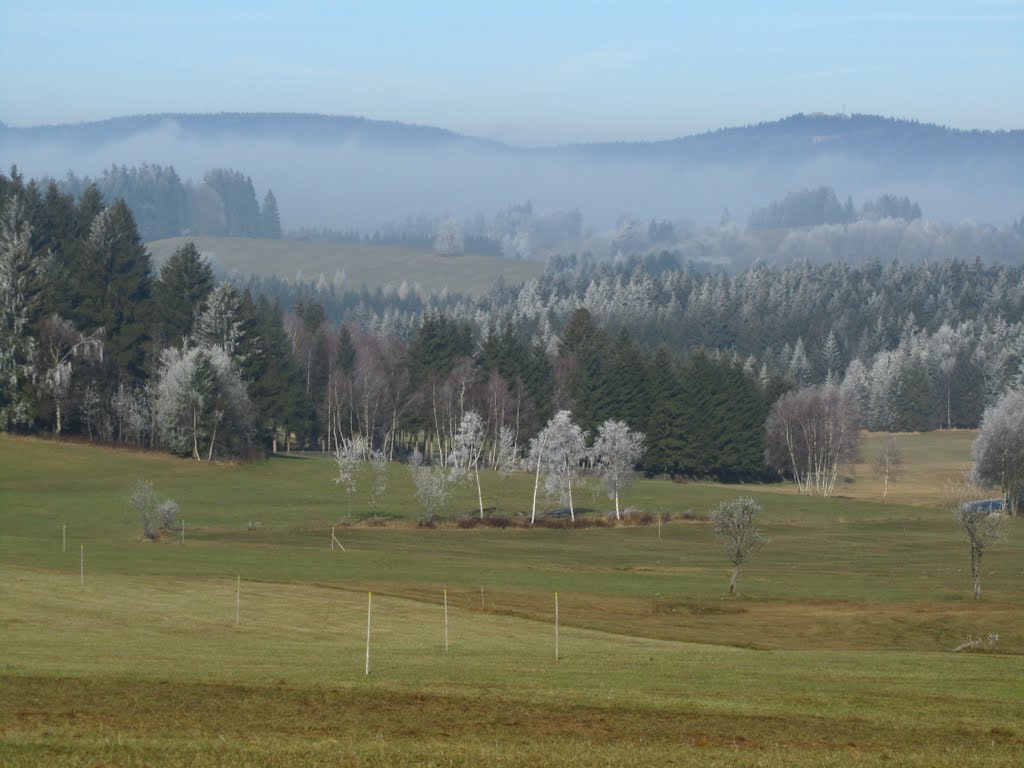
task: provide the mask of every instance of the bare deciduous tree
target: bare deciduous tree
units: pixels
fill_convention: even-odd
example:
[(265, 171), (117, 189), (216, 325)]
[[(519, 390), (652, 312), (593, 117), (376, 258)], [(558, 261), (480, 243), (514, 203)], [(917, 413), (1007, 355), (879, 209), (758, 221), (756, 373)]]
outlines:
[(860, 437), (859, 417), (855, 394), (850, 390), (827, 384), (787, 393), (778, 400), (773, 408), (766, 425), (767, 459), (779, 471), (792, 477), (802, 494), (832, 496), (838, 477), (839, 467), (855, 460)]
[(714, 534), (724, 546), (729, 560), (733, 567), (730, 582), (729, 594), (736, 594), (736, 585), (739, 569), (762, 544), (763, 540), (757, 527), (755, 518), (762, 510), (761, 506), (750, 497), (739, 497), (734, 499), (721, 502), (710, 513)]
[(643, 456), (645, 449), (644, 445), (646, 437), (644, 433), (630, 430), (628, 425), (622, 421), (607, 420), (599, 428), (592, 452), (597, 473), (605, 487), (609, 497), (614, 499), (616, 520), (621, 519), (619, 503), (619, 495), (633, 479), (635, 466)]
[(1002, 514), (989, 508), (978, 500), (983, 491), (968, 478), (961, 481), (949, 484), (946, 490), (947, 497), (952, 510), (955, 526), (970, 548), (972, 580), (975, 600), (981, 598), (981, 564), (984, 553), (989, 546), (1003, 537), (1002, 522)]
[(902, 474), (904, 466), (902, 455), (896, 445), (894, 438), (889, 435), (883, 443), (875, 458), (873, 465), (873, 473), (875, 477), (883, 481), (883, 503), (886, 503), (889, 483), (898, 479)]

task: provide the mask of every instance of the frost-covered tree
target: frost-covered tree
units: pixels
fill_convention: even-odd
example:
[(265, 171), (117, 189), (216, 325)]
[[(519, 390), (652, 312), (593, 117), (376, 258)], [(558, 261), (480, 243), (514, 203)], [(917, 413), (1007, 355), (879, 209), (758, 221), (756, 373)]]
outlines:
[(229, 282), (223, 282), (216, 285), (208, 295), (195, 323), (195, 337), (199, 344), (209, 346), (218, 346), (224, 349), (230, 358), (240, 365), (244, 362), (244, 352), (243, 348), (244, 332), (241, 306), (242, 298), (237, 288)]
[(781, 472), (792, 477), (802, 494), (831, 496), (837, 481), (840, 466), (851, 463), (855, 459), (860, 437), (859, 415), (853, 391), (828, 384), (786, 393), (774, 405), (766, 425), (767, 458), (769, 463)]
[(213, 458), (220, 439), (221, 445), (231, 446), (240, 451), (249, 445), (252, 427), (251, 406), (245, 387), (235, 366), (222, 347), (187, 346), (183, 349), (169, 348), (162, 351), (156, 401), (157, 422), (163, 441), (176, 453), (190, 455), (197, 460)]
[(408, 465), (412, 478), (417, 499), (426, 513), (428, 522), (432, 522), (447, 505), (451, 488), (451, 474), (445, 467), (439, 464), (435, 465), (426, 464), (422, 454), (417, 450), (411, 456)]
[(179, 512), (179, 505), (172, 499), (157, 500), (152, 481), (139, 480), (133, 487), (128, 499), (128, 505), (139, 517), (145, 538), (152, 540), (158, 539), (161, 533), (172, 531)]
[(40, 329), (41, 345), (39, 358), (42, 364), (42, 380), (45, 389), (52, 399), (54, 411), (54, 435), (61, 436), (65, 414), (71, 399), (73, 373), (78, 363), (93, 360), (101, 361), (103, 354), (103, 328), (87, 336), (76, 329), (72, 323), (55, 314), (44, 321)]
[(464, 240), (462, 230), (456, 219), (450, 217), (440, 221), (434, 240), (434, 251), (440, 255), (447, 256), (461, 255), (464, 251)]
[(111, 415), (114, 420), (115, 438), (119, 441), (133, 444), (141, 447), (147, 435), (151, 435), (153, 427), (152, 383), (142, 386), (131, 386), (121, 382), (111, 397)]
[(762, 510), (761, 506), (750, 497), (740, 497), (721, 502), (712, 510), (710, 517), (715, 537), (723, 544), (730, 562), (733, 567), (730, 580), (730, 594), (735, 594), (737, 578), (740, 568), (762, 544), (763, 540), (756, 523), (756, 517)]
[(979, 434), (972, 446), (972, 455), (975, 461), (974, 475), (979, 482), (1000, 487), (1005, 495), (1011, 515), (1020, 514), (1024, 503), (1024, 390), (1015, 390), (1004, 395), (993, 405), (984, 411)]
[(502, 484), (511, 474), (519, 464), (518, 447), (516, 443), (515, 432), (512, 428), (503, 424), (499, 429), (496, 442), (493, 467), (496, 475), (496, 486), (495, 509), (500, 511), (500, 503)]
[(17, 195), (9, 200), (5, 208), (0, 214), (0, 431), (6, 431), (14, 427), (28, 425), (31, 421), (34, 394), (31, 388), (37, 351), (37, 342), (30, 327), (29, 282), (32, 266), (31, 229), (22, 200)]
[(334, 459), (337, 471), (333, 481), (344, 488), (348, 497), (349, 516), (351, 519), (353, 499), (358, 487), (358, 481), (359, 469), (365, 455), (365, 439), (358, 434), (350, 438), (342, 438), (334, 454)]
[(983, 491), (969, 478), (947, 485), (946, 493), (953, 515), (955, 527), (970, 549), (973, 591), (975, 599), (981, 599), (981, 564), (983, 556), (988, 547), (1003, 537), (1002, 516), (998, 511), (994, 511), (977, 502)]
[(475, 480), (478, 497), (480, 519), (484, 518), (484, 511), (479, 471), (480, 460), (485, 446), (485, 426), (483, 420), (477, 412), (471, 410), (464, 412), (454, 437), (451, 455), (451, 463), (456, 471), (467, 476), (471, 475)]
[(380, 506), (387, 489), (387, 472), (388, 460), (385, 451), (379, 449), (371, 450), (366, 463), (370, 476), (370, 506), (372, 513), (376, 515), (380, 512)]
[[(571, 418), (569, 410), (561, 410), (551, 419), (538, 436), (531, 441), (529, 456), (529, 465), (537, 468), (536, 483), (544, 476), (546, 490), (550, 496), (557, 498), (568, 506), (571, 519), (575, 522), (575, 515), (572, 491), (573, 479), (579, 475), (582, 462), (587, 455), (586, 434)], [(531, 523), (535, 522), (537, 489), (535, 484), (534, 500)]]
[(633, 479), (635, 467), (643, 456), (645, 449), (645, 433), (630, 430), (628, 425), (622, 421), (607, 420), (599, 427), (597, 436), (591, 450), (595, 468), (607, 492), (610, 499), (614, 499), (616, 519), (621, 519), (619, 504), (619, 495)]

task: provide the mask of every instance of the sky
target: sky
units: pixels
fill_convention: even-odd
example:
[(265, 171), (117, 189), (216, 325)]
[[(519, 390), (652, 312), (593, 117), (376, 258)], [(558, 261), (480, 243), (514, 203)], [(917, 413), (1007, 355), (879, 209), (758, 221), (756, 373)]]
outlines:
[(12, 126), (80, 122), (130, 114), (177, 112), (315, 112), (430, 125), (523, 146), (609, 140), (654, 140), (776, 119), (798, 112), (881, 114), (962, 128), (1024, 129), (1024, 1), (922, 2), (742, 2), (557, 2), (342, 1), (240, 2), (109, 2), (1, 0), (0, 5), (0, 119)]

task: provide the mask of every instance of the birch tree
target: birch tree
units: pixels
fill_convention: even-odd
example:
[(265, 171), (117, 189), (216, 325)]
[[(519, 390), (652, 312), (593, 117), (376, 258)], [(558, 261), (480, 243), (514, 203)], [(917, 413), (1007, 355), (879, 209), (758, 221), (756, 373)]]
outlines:
[(221, 444), (232, 443), (239, 447), (248, 446), (252, 425), (251, 405), (244, 384), (226, 352), (220, 347), (187, 347), (183, 349), (167, 348), (162, 353), (156, 400), (157, 421), (163, 441), (173, 450), (198, 460), (212, 460), (220, 439)]
[(496, 474), (496, 486), (495, 509), (500, 511), (500, 503), (502, 484), (508, 478), (518, 465), (518, 447), (515, 440), (515, 431), (507, 425), (502, 425), (499, 429), (495, 449), (495, 457), (493, 466)]
[(480, 518), (484, 519), (484, 511), (479, 470), (479, 465), (485, 444), (485, 426), (483, 420), (477, 412), (471, 410), (464, 412), (453, 440), (453, 446), (451, 458), (453, 466), (459, 474), (471, 474), (475, 479), (478, 499)]
[(417, 449), (411, 457), (408, 466), (413, 482), (417, 499), (427, 515), (427, 520), (432, 522), (447, 505), (450, 494), (450, 474), (446, 468), (440, 464), (434, 465), (429, 465), (425, 463), (423, 455)]
[(599, 427), (597, 437), (591, 450), (596, 470), (607, 492), (610, 499), (614, 499), (616, 520), (621, 520), (619, 501), (619, 494), (633, 481), (635, 467), (645, 452), (645, 433), (632, 431), (624, 421), (607, 420)]
[(358, 470), (363, 458), (364, 449), (361, 443), (364, 439), (359, 435), (348, 438), (342, 438), (333, 456), (337, 470), (334, 479), (335, 484), (342, 486), (348, 497), (349, 519), (352, 514), (353, 498), (356, 492), (358, 484)]
[(712, 511), (710, 515), (715, 537), (723, 544), (732, 568), (729, 590), (731, 594), (736, 594), (737, 579), (740, 568), (764, 542), (756, 525), (756, 517), (763, 509), (750, 497), (739, 497), (734, 499), (721, 502)]
[(54, 435), (60, 437), (62, 431), (64, 415), (70, 398), (73, 374), (77, 363), (92, 360), (103, 361), (103, 329), (99, 329), (92, 334), (86, 335), (77, 330), (72, 323), (55, 314), (43, 322), (40, 332), (40, 358), (44, 370), (42, 376), (44, 387), (53, 400), (55, 422)]
[(990, 545), (1003, 538), (1002, 515), (978, 503), (981, 489), (968, 478), (947, 486), (946, 493), (952, 510), (954, 523), (963, 540), (967, 543), (970, 550), (973, 591), (975, 599), (981, 599), (981, 566), (983, 555)]
[(883, 504), (887, 499), (889, 483), (898, 479), (902, 473), (903, 467), (903, 460), (901, 452), (897, 448), (894, 437), (887, 437), (875, 458), (873, 466), (873, 473), (875, 477), (883, 481)]
[(767, 459), (778, 471), (791, 476), (802, 494), (809, 495), (831, 496), (836, 484), (840, 467), (855, 460), (860, 437), (859, 417), (855, 394), (849, 389), (843, 389), (834, 385), (820, 385), (785, 394), (775, 403), (766, 425)]
[(561, 410), (553, 417), (537, 437), (531, 441), (530, 464), (537, 468), (531, 524), (535, 522), (537, 490), (541, 475), (545, 477), (545, 486), (548, 493), (566, 503), (569, 509), (571, 520), (575, 523), (575, 516), (572, 489), (573, 479), (579, 475), (581, 463), (587, 455), (586, 434), (571, 418), (569, 410)]
[(334, 482), (344, 488), (348, 497), (349, 517), (352, 516), (353, 499), (359, 488), (365, 487), (369, 509), (376, 515), (387, 488), (387, 456), (384, 451), (371, 448), (367, 440), (362, 435), (356, 435), (349, 438), (342, 438), (333, 454), (336, 470)]

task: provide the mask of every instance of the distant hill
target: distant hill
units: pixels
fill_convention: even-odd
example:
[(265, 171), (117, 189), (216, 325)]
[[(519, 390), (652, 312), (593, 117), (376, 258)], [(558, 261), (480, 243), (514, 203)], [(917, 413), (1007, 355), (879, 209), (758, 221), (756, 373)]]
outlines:
[(97, 174), (112, 164), (172, 164), (183, 177), (198, 178), (210, 167), (238, 168), (272, 188), (281, 204), (284, 226), (325, 226), (366, 230), (407, 217), (472, 216), (530, 199), (538, 211), (580, 209), (588, 225), (607, 230), (625, 214), (643, 218), (692, 219), (700, 223), (716, 221), (726, 207), (742, 222), (751, 210), (800, 189), (827, 186), (861, 201), (885, 194), (906, 195), (919, 202), (926, 215), (953, 221), (968, 219), (1006, 225), (1024, 214), (1024, 131), (970, 131), (880, 116), (799, 114), (777, 120), (660, 141), (591, 143), (525, 149), (430, 127), (352, 117), (285, 113), (140, 115), (72, 125), (17, 127), (0, 125), (0, 165), (18, 164), (27, 175)]
[(250, 139), (303, 141), (329, 144), (355, 140), (397, 147), (433, 148), (453, 143), (477, 144), (490, 147), (501, 146), (496, 143), (467, 137), (440, 128), (368, 119), (362, 117), (291, 113), (222, 113), (206, 114), (164, 113), (115, 117), (100, 121), (26, 127), (11, 127), (0, 123), (0, 148), (7, 142), (68, 142), (87, 148), (122, 141), (156, 131), (171, 130), (184, 139), (213, 140), (244, 137)]
[(633, 156), (644, 155), (663, 158), (725, 162), (756, 159), (797, 160), (840, 153), (861, 156), (873, 162), (884, 160), (936, 162), (944, 158), (961, 160), (980, 157), (1004, 157), (1024, 163), (1024, 129), (1011, 131), (959, 130), (932, 124), (871, 115), (817, 114), (796, 114), (780, 120), (739, 127), (732, 127), (665, 141), (586, 144), (575, 147), (580, 153), (595, 156)]
[(206, 140), (243, 137), (270, 140), (282, 139), (329, 144), (357, 140), (383, 146), (429, 148), (460, 144), (527, 154), (561, 152), (594, 157), (654, 157), (662, 159), (731, 161), (739, 158), (790, 157), (848, 152), (854, 153), (877, 152), (923, 157), (950, 152), (1020, 156), (1024, 151), (1024, 129), (1010, 131), (960, 130), (917, 121), (863, 114), (797, 114), (778, 120), (656, 141), (600, 142), (524, 149), (435, 127), (369, 119), (364, 117), (297, 113), (216, 113), (210, 114), (166, 113), (115, 117), (100, 121), (15, 128), (0, 122), (0, 147), (17, 142), (71, 142), (85, 147), (120, 141), (168, 127), (184, 138)]

